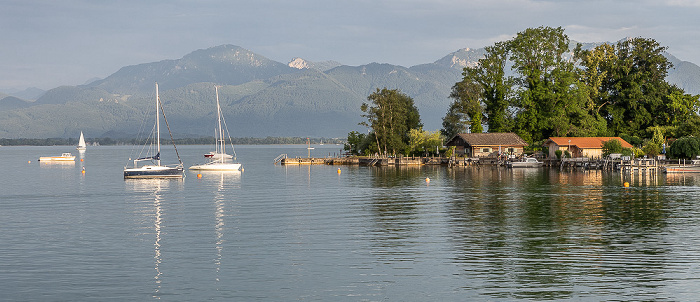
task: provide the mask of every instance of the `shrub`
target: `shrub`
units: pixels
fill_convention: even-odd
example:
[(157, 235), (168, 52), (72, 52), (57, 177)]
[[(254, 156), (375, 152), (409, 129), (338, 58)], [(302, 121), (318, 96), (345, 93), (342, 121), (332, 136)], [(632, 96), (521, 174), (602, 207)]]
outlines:
[(669, 156), (673, 158), (685, 158), (690, 159), (694, 158), (700, 154), (700, 139), (692, 136), (687, 136), (678, 139), (671, 144), (668, 151)]
[(611, 139), (603, 143), (602, 148), (602, 153), (604, 157), (606, 157), (614, 153), (622, 153), (623, 149), (621, 142), (615, 139)]

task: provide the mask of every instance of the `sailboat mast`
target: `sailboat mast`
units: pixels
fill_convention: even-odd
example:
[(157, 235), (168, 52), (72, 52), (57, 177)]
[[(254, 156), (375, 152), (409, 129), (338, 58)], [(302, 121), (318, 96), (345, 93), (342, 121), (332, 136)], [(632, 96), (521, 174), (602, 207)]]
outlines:
[(157, 161), (157, 165), (160, 166), (160, 141), (159, 120), (159, 111), (160, 101), (159, 96), (158, 85), (156, 81), (156, 112), (155, 110), (156, 118), (156, 131), (157, 153), (156, 153), (158, 157), (156, 160)]
[(220, 151), (221, 155), (220, 156), (223, 163), (223, 157), (225, 153), (225, 146), (222, 127), (221, 120), (221, 112), (218, 94), (218, 86), (215, 86), (216, 98), (217, 107), (218, 129), (219, 133), (219, 137), (217, 143), (217, 147), (220, 143)]

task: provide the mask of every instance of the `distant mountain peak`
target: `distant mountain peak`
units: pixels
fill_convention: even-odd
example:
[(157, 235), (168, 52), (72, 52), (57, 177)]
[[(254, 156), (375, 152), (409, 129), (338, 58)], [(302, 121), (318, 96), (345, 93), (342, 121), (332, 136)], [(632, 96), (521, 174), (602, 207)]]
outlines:
[(183, 57), (181, 61), (190, 61), (200, 62), (203, 60), (214, 62), (226, 63), (233, 65), (244, 65), (248, 66), (259, 67), (271, 64), (271, 60), (244, 48), (234, 45), (226, 44), (204, 49), (196, 50)]
[(343, 65), (338, 62), (334, 61), (312, 62), (299, 57), (295, 57), (287, 64), (289, 67), (299, 69), (314, 69), (322, 71), (326, 71), (331, 69)]
[(300, 69), (309, 69), (310, 67), (310, 63), (305, 60), (301, 58), (297, 57), (295, 58), (293, 58), (288, 64), (288, 66), (293, 68)]
[(479, 49), (463, 48), (451, 53), (439, 60), (435, 62), (436, 64), (451, 68), (461, 69), (465, 67), (473, 67), (477, 65), (479, 59), (483, 58), (485, 54), (485, 50), (483, 48)]

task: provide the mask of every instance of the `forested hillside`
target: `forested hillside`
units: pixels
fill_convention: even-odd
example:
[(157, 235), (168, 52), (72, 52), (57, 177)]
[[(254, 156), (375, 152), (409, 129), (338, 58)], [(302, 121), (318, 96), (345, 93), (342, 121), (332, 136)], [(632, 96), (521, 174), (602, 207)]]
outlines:
[[(289, 65), (274, 61), (237, 46), (223, 45), (195, 51), (177, 60), (168, 60), (125, 67), (106, 78), (85, 85), (57, 87), (48, 91), (34, 102), (5, 97), (0, 100), (0, 138), (26, 138), (77, 137), (82, 130), (87, 137), (135, 137), (145, 120), (150, 122), (155, 94), (154, 87), (158, 81), (170, 127), (177, 137), (212, 136), (214, 127), (214, 85), (221, 86), (219, 92), (227, 125), (232, 135), (238, 137), (296, 136), (303, 137), (345, 137), (349, 131), (367, 131), (357, 124), (362, 121), (360, 106), (376, 88), (397, 89), (414, 99), (426, 130), (438, 130), (451, 101), (449, 97), (452, 86), (462, 78), (462, 68), (476, 63), (485, 53), (483, 49), (462, 49), (430, 63), (409, 67), (375, 63), (359, 66), (347, 66), (334, 62), (314, 63), (296, 59)], [(677, 67), (669, 71), (669, 80), (691, 93), (698, 93), (700, 69), (696, 64), (672, 61)]]

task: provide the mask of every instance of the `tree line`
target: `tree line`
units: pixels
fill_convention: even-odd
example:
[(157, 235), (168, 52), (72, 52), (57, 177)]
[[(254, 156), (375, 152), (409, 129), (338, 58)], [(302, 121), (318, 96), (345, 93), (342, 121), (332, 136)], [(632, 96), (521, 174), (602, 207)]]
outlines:
[[(657, 155), (678, 138), (700, 137), (700, 96), (687, 94), (683, 89), (668, 83), (665, 79), (672, 65), (664, 55), (667, 48), (652, 39), (638, 37), (625, 39), (613, 44), (605, 43), (587, 50), (578, 42), (574, 47), (562, 28), (538, 27), (524, 30), (511, 39), (485, 47), (486, 54), (475, 66), (464, 68), (462, 81), (455, 83), (449, 96), (453, 100), (444, 118), (440, 132), (442, 140), (451, 138), (458, 133), (473, 132), (514, 132), (536, 148), (550, 137), (619, 136), (637, 147), (640, 154)], [(410, 98), (395, 90), (378, 90), (367, 98), (372, 104), (363, 104), (361, 108), (367, 121), (362, 123), (370, 129), (368, 135), (352, 131), (348, 136), (348, 150), (355, 154), (412, 154), (427, 146), (413, 143), (409, 131), (423, 131), (419, 116)], [(682, 154), (700, 154), (700, 145), (696, 151)]]

